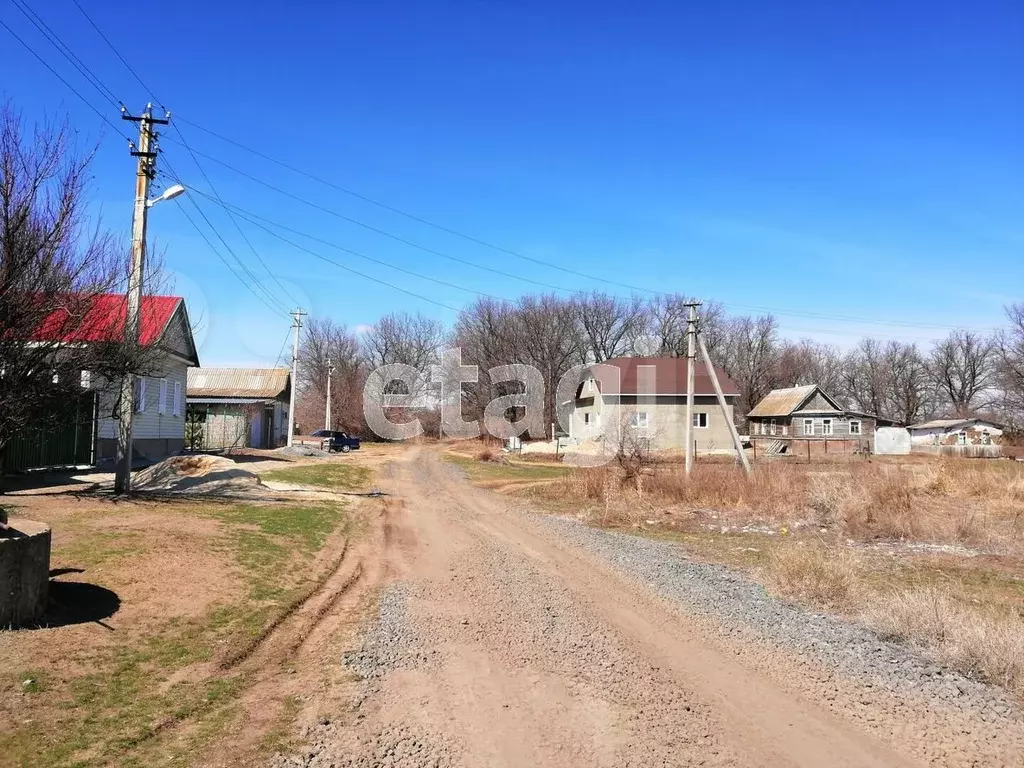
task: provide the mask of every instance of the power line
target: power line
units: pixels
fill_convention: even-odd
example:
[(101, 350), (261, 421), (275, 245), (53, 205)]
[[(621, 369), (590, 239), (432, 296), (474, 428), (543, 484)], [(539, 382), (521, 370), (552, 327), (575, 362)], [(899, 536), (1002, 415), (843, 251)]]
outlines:
[(196, 150), (196, 154), (208, 159), (246, 178), (303, 204), (403, 244), (433, 255), (458, 263), (508, 278), (558, 291), (581, 294), (586, 294), (587, 291), (568, 288), (536, 280), (483, 265), (433, 249), (345, 215), (276, 186), (230, 164), (214, 156)]
[(283, 293), (289, 297), (295, 305), (300, 303), (271, 270), (255, 248), (236, 220), (230, 209), (225, 205), (208, 175), (180, 130), (174, 126), (181, 138), (181, 142), (188, 151), (200, 172), (216, 198), (216, 202), (220, 203), (243, 239), (256, 258)]
[(658, 294), (662, 292), (607, 279), (575, 270), (502, 247), (445, 226), (379, 201), (310, 173), (251, 148), (191, 121), (183, 119), (183, 122), (222, 140), (298, 174), (388, 211), (483, 247), (539, 265), (558, 270), (567, 274), (635, 291)]
[(231, 203), (218, 199), (199, 190), (194, 187), (190, 187), (190, 191), (200, 195), (228, 209), (234, 210), (242, 219), (254, 224), (261, 222), (349, 254), (412, 276), (441, 285), (499, 301), (511, 303), (511, 299), (490, 294), (416, 272), (383, 260), (369, 256), (332, 242), (273, 221)]
[(166, 107), (156, 98), (154, 93), (145, 83), (134, 69), (106, 36), (101, 29), (93, 20), (77, 0), (72, 0), (78, 9), (115, 55), (134, 77), (142, 87), (158, 104), (166, 112)]
[(274, 314), (287, 316), (288, 313), (280, 308), (274, 306), (270, 303), (251, 286), (243, 277), (239, 275), (235, 268), (217, 249), (203, 230), (198, 225), (182, 204), (180, 200), (176, 200), (178, 207), (181, 212), (192, 226), (208, 245), (210, 249), (225, 265), (240, 282), (262, 303), (271, 310)]
[(92, 70), (81, 60), (28, 4), (17, 0), (12, 0), (15, 6), (37, 29), (58, 52), (96, 89), (100, 96), (112, 104), (116, 109), (122, 107), (123, 104)]
[(269, 228), (254, 221), (250, 221), (256, 226), (275, 238), (297, 249), (305, 252), (325, 262), (369, 280), (416, 298), (457, 313), (461, 314), (465, 311), (415, 292), (409, 290), (372, 276), (350, 267), (299, 244), (280, 235)]
[(290, 326), (286, 333), (285, 338), (274, 364), (275, 368), (279, 366), (282, 360), (283, 355), (287, 346), (292, 330)]
[(63, 77), (30, 46), (8, 25), (0, 18), (0, 26), (2, 26), (49, 71), (88, 107), (99, 116), (101, 120), (113, 128), (116, 133), (130, 143), (132, 139), (122, 132), (121, 128), (110, 120)]

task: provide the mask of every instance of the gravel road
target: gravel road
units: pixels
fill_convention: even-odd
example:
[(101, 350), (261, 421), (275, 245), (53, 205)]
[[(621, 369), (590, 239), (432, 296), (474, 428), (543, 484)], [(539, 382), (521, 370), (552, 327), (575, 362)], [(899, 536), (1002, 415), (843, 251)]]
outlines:
[(392, 465), (384, 489), (399, 501), (388, 505), (383, 553), (392, 582), (381, 594), (378, 615), (341, 661), (359, 680), (349, 711), (305, 729), (303, 746), (296, 754), (275, 759), (274, 768), (289, 766), (722, 766), (1007, 766), (1024, 764), (1024, 730), (1018, 705), (997, 690), (939, 669), (902, 647), (883, 642), (859, 627), (785, 605), (727, 569), (691, 562), (669, 544), (589, 528), (574, 521), (531, 513), (515, 500), (471, 487), (431, 449), (413, 448)]

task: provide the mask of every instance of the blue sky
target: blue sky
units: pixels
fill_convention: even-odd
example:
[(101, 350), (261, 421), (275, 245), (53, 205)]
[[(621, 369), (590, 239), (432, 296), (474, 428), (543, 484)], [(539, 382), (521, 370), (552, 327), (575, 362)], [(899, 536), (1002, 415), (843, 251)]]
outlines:
[[(737, 312), (752, 306), (777, 308), (784, 332), (847, 346), (862, 334), (919, 341), (943, 335), (947, 326), (987, 328), (1000, 324), (1004, 303), (1021, 299), (1024, 282), (1024, 7), (1018, 2), (753, 2), (640, 4), (488, 1), (271, 4), (183, 2), (152, 6), (152, 23), (143, 36), (123, 3), (82, 3), (107, 36), (172, 112), (349, 189), (510, 250), (629, 285), (718, 299)], [(171, 202), (152, 209), (150, 229), (199, 325), (203, 364), (273, 364), (289, 323), (246, 292)], [(264, 271), (223, 210), (195, 197), (233, 249), (280, 299), (356, 328), (393, 309), (419, 310), (451, 322), (457, 313), (342, 271), (240, 222), (253, 245), (287, 293)], [(289, 199), (200, 158), (220, 197), (267, 218), (383, 261), (485, 293), (511, 298), (538, 287), (442, 259)], [(630, 292), (520, 260), (424, 226), (287, 171), (180, 122), (189, 145), (325, 208), (453, 257), (571, 289)], [(94, 181), (95, 209), (110, 228), (129, 231), (134, 167), (122, 140), (0, 28), (0, 71), (7, 73), (0, 88), (29, 121), (66, 112), (80, 132), (83, 149), (98, 143)], [(30, 6), (134, 110), (149, 97), (69, 0)], [(284, 233), (290, 239), (380, 279), (455, 308), (474, 297)], [(4, 4), (0, 16), (115, 123), (116, 115), (12, 4)], [(167, 140), (162, 159), (199, 191), (210, 190), (185, 148)]]

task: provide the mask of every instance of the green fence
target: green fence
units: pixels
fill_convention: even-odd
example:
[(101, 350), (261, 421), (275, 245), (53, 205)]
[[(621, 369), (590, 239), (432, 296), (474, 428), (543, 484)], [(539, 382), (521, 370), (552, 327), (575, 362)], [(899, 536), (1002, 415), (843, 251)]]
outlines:
[(95, 417), (95, 395), (82, 396), (69, 410), (63, 425), (49, 430), (34, 430), (14, 438), (7, 448), (5, 466), (6, 472), (46, 467), (92, 464)]

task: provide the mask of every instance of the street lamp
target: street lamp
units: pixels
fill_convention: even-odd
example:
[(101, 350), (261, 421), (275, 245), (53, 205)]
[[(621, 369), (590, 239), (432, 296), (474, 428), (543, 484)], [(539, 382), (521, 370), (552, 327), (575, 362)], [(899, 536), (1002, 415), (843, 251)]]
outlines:
[(146, 201), (146, 208), (150, 208), (160, 202), (173, 199), (183, 194), (187, 189), (179, 183), (168, 188), (159, 196)]

